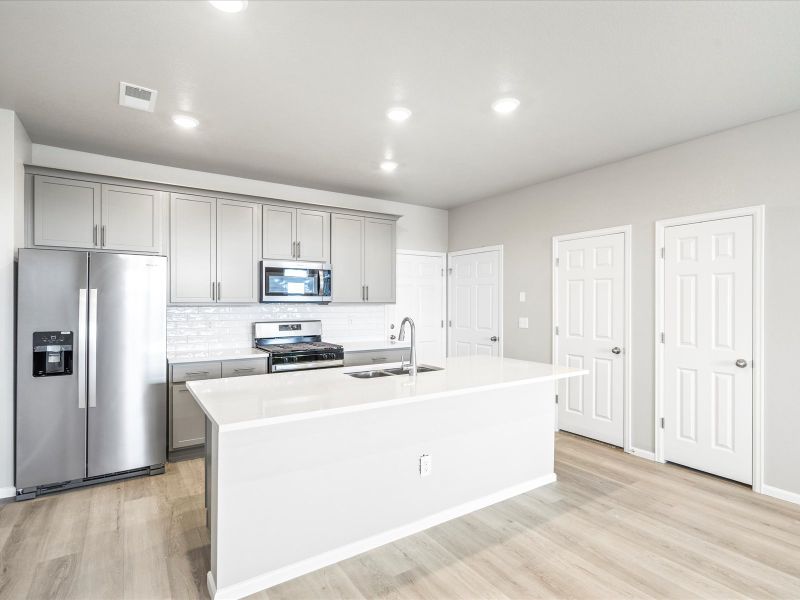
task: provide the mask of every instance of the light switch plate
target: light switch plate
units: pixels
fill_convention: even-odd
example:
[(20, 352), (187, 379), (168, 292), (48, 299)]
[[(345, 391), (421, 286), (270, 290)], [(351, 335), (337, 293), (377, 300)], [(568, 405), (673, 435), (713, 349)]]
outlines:
[(419, 463), (419, 467), (420, 477), (425, 477), (431, 474), (432, 468), (432, 460), (431, 456), (427, 454), (420, 455)]
[(518, 327), (522, 329), (525, 329), (529, 327), (529, 319), (526, 317), (519, 317), (518, 322)]
[(526, 302), (526, 292), (522, 291), (524, 292), (519, 292), (519, 301), (523, 303)]

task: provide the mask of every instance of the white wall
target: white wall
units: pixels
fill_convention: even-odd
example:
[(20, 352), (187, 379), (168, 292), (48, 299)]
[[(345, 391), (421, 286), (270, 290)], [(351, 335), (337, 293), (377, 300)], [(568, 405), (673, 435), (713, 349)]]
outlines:
[[(450, 251), (493, 244), (504, 244), (505, 286), (505, 351), (508, 356), (549, 362), (551, 351), (551, 242), (554, 235), (628, 224), (633, 225), (632, 288), (633, 293), (632, 412), (634, 446), (646, 450), (654, 449), (654, 368), (653, 364), (654, 272), (654, 222), (659, 219), (759, 204), (766, 204), (765, 377), (765, 484), (800, 494), (800, 402), (797, 391), (797, 355), (800, 348), (800, 268), (796, 267), (800, 252), (800, 111), (709, 136), (450, 210)], [(519, 316), (530, 317), (530, 329), (523, 330), (515, 327)], [(518, 303), (519, 291), (527, 291), (528, 303)]]
[(385, 200), (308, 188), (298, 187), (256, 180), (140, 162), (42, 145), (33, 144), (33, 165), (174, 185), (308, 203), (401, 215), (398, 225), (397, 236), (397, 248), (414, 250), (447, 251), (448, 211)]
[(14, 261), (16, 248), (23, 238), (24, 162), (30, 161), (31, 145), (24, 128), (14, 112), (0, 109), (0, 498), (14, 496)]

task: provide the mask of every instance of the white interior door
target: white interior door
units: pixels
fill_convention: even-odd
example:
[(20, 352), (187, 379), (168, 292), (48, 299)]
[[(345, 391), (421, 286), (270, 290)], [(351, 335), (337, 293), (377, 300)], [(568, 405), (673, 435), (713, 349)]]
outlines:
[(423, 255), (398, 251), (397, 256), (397, 302), (392, 308), (394, 315), (391, 320), (397, 328), (404, 317), (410, 316), (415, 322), (418, 363), (442, 365), (446, 356), (445, 313), (445, 255)]
[(466, 253), (455, 253), (450, 255), (449, 270), (449, 356), (485, 355), (490, 356), (501, 356), (499, 340), (502, 308), (500, 304), (501, 262), (499, 249)]
[(752, 215), (665, 227), (664, 288), (664, 459), (745, 483), (752, 483), (752, 423), (753, 377), (751, 365), (753, 349), (753, 228)]
[(559, 365), (590, 370), (587, 376), (559, 381), (558, 427), (562, 429), (621, 447), (624, 440), (624, 347), (626, 314), (625, 289), (625, 233), (616, 233), (557, 242), (557, 361)]

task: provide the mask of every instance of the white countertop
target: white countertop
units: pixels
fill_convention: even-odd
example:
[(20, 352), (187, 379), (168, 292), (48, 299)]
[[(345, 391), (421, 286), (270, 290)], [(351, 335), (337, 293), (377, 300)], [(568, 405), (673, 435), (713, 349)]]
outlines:
[(167, 359), (170, 364), (185, 364), (210, 361), (223, 361), (256, 358), (267, 358), (270, 354), (255, 348), (248, 348), (244, 349), (236, 349), (202, 352), (171, 352), (167, 353)]
[(489, 389), (559, 379), (586, 374), (587, 371), (513, 359), (489, 357), (453, 357), (446, 359), (444, 370), (419, 374), (414, 378), (404, 375), (364, 379), (352, 378), (345, 373), (368, 370), (364, 366), (294, 372), (188, 382), (187, 387), (207, 416), (223, 431), (252, 428), (349, 412), (379, 408), (456, 394), (469, 390)]
[(409, 340), (401, 341), (382, 339), (351, 341), (331, 339), (324, 337), (323, 339), (328, 342), (342, 345), (345, 352), (379, 351), (383, 350), (407, 348), (411, 346)]

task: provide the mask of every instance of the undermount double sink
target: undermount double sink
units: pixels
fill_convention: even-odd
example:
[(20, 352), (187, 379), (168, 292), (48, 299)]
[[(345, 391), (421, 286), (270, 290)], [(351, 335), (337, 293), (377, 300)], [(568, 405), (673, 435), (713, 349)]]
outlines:
[[(346, 374), (350, 376), (359, 379), (370, 379), (374, 378), (409, 374), (408, 368), (389, 368), (387, 369), (380, 369), (367, 371), (351, 372)], [(422, 373), (443, 370), (442, 368), (428, 365), (419, 365), (417, 368), (417, 374)]]

